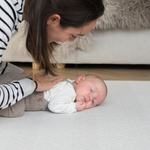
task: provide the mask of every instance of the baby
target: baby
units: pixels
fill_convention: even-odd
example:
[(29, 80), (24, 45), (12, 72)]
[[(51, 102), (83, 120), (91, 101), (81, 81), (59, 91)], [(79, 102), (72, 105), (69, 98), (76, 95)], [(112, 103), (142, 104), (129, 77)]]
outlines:
[(50, 111), (57, 113), (72, 113), (78, 111), (82, 111), (82, 110), (95, 107), (95, 106), (100, 104), (104, 101), (107, 94), (107, 90), (106, 85), (102, 79), (95, 75), (88, 75), (84, 76), (84, 75), (79, 77), (74, 81), (68, 80), (60, 82), (51, 89), (45, 92), (44, 93), (44, 99), (48, 100), (49, 102), (48, 107)]
[[(41, 101), (44, 100), (44, 104), (41, 106), (45, 108), (40, 108), (39, 110), (50, 110), (51, 112), (58, 113), (64, 113), (68, 114), (69, 113), (73, 113), (77, 111), (83, 111), (81, 110), (92, 108), (100, 104), (105, 100), (107, 93), (107, 89), (106, 85), (102, 79), (95, 75), (84, 75), (79, 77), (74, 81), (72, 81), (68, 79), (61, 82), (56, 85), (51, 89), (41, 93)], [(37, 106), (35, 106), (40, 104), (34, 102), (39, 101), (39, 95), (37, 96), (38, 92), (36, 92), (32, 94), (24, 101), (26, 102), (21, 102), (25, 100), (24, 99), (9, 107), (3, 110), (0, 110), (0, 116), (13, 117), (23, 116), (24, 111), (28, 110), (32, 111), (33, 110), (37, 110)], [(22, 114), (20, 115), (11, 115), (14, 113), (19, 110), (20, 111), (20, 108), (23, 108), (20, 113)], [(22, 106), (22, 105), (26, 105), (27, 106)]]

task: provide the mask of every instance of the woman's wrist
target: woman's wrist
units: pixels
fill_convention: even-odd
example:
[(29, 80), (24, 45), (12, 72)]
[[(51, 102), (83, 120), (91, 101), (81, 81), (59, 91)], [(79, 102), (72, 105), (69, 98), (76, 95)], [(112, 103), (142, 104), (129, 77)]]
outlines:
[(27, 78), (33, 81), (33, 86), (35, 87), (34, 92), (36, 91), (38, 87), (38, 83), (34, 80), (31, 78)]
[(33, 91), (36, 91), (38, 87), (38, 85), (36, 81), (34, 79), (35, 86), (35, 90)]

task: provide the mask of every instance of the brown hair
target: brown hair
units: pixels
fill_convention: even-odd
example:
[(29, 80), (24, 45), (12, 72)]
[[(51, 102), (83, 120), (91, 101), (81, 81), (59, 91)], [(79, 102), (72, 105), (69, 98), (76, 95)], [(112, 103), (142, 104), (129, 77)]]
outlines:
[(104, 7), (102, 1), (103, 0), (26, 0), (25, 9), (24, 8), (25, 19), (29, 24), (28, 32), (27, 36), (26, 45), (28, 50), (31, 54), (36, 63), (38, 63), (41, 67), (45, 69), (45, 73), (50, 73), (51, 75), (55, 75), (55, 69), (53, 65), (56, 61), (53, 56), (53, 55), (54, 46), (58, 46), (55, 42), (49, 43), (51, 44), (48, 43), (46, 30), (47, 21), (49, 17), (50, 16), (54, 14), (59, 14), (61, 18), (60, 23), (61, 28), (73, 27), (77, 28), (82, 26), (96, 19), (102, 15), (104, 11)]

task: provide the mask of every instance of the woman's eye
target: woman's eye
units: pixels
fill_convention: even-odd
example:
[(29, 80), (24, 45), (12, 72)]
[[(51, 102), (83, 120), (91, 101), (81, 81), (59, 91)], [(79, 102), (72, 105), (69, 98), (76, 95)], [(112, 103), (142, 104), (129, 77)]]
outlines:
[(71, 36), (75, 39), (77, 37), (73, 35)]

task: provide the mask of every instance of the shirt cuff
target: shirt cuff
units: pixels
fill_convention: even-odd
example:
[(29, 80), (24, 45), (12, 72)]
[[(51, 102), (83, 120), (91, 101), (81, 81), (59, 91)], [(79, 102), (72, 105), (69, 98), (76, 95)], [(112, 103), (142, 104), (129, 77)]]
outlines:
[(21, 86), (23, 89), (24, 93), (24, 97), (23, 98), (33, 93), (36, 87), (36, 86), (33, 80), (31, 80), (27, 78), (23, 79), (22, 79), (18, 81), (21, 85)]

